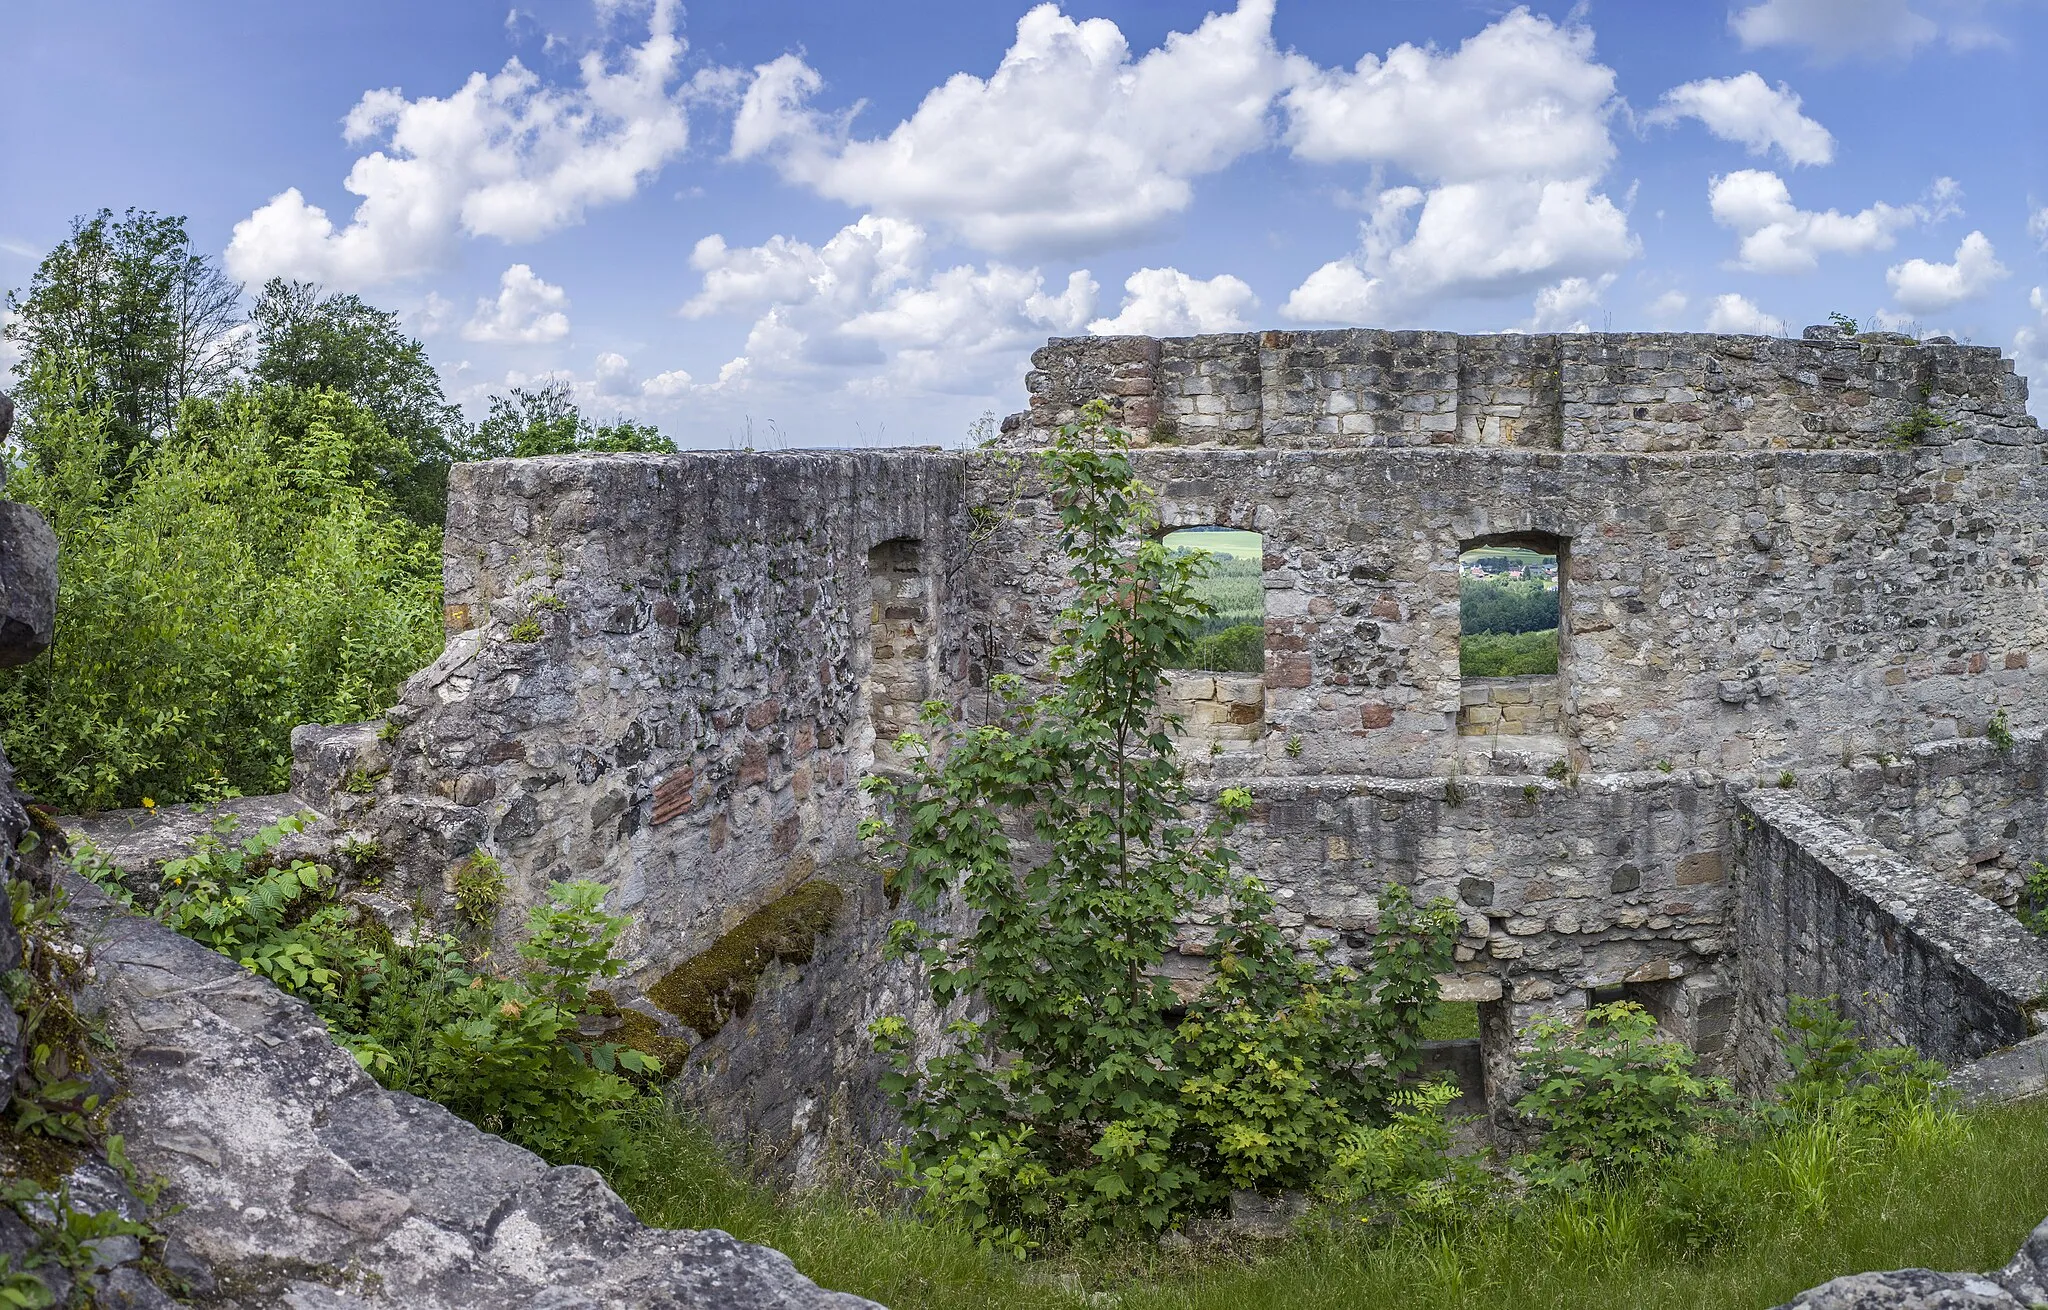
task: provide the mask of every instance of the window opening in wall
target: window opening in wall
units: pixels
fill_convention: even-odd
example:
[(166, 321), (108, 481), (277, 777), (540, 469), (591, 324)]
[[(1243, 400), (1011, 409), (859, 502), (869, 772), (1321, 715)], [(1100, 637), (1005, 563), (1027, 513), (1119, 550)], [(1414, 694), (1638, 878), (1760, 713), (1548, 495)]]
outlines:
[(1210, 672), (1263, 674), (1264, 625), (1263, 548), (1260, 533), (1230, 529), (1202, 527), (1180, 529), (1167, 533), (1162, 541), (1170, 552), (1207, 555), (1209, 563), (1206, 573), (1196, 584), (1196, 593), (1215, 610), (1204, 622), (1188, 668)]
[(1189, 527), (1165, 533), (1163, 543), (1171, 552), (1198, 552), (1206, 557), (1208, 568), (1196, 584), (1196, 594), (1214, 611), (1203, 621), (1186, 669), (1172, 673), (1163, 691), (1161, 707), (1183, 719), (1184, 745), (1207, 745), (1213, 753), (1257, 742), (1264, 731), (1264, 625), (1263, 542), (1257, 532), (1218, 527)]
[(1458, 570), (1460, 609), (1459, 668), (1462, 679), (1458, 731), (1467, 736), (1560, 736), (1564, 733), (1561, 658), (1566, 648), (1564, 540), (1541, 534), (1522, 534), (1468, 542), (1460, 553)]
[(930, 639), (932, 622), (932, 607), (917, 540), (895, 539), (876, 546), (869, 554), (869, 586), (868, 671), (862, 687), (874, 764), (877, 769), (901, 769), (904, 763), (894, 744), (900, 733), (917, 727), (922, 705), (932, 694)]

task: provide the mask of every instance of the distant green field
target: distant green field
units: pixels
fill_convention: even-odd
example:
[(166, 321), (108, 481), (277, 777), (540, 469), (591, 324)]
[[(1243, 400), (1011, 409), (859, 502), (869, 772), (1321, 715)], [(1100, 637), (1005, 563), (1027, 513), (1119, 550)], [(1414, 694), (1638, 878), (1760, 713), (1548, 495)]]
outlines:
[(1163, 542), (1169, 549), (1200, 550), (1229, 557), (1260, 559), (1263, 553), (1261, 536), (1257, 532), (1219, 529), (1182, 529), (1164, 535)]
[(1461, 556), (1461, 561), (1484, 559), (1496, 559), (1507, 560), (1526, 565), (1538, 563), (1554, 557), (1535, 551), (1522, 548), (1496, 547), (1483, 547), (1464, 552)]

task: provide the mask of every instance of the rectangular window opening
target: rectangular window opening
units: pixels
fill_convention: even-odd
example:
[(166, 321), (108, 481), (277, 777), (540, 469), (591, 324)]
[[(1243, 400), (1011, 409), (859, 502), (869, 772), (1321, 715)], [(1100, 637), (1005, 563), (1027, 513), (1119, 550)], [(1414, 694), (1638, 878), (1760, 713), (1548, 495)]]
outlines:
[(1172, 671), (1162, 698), (1162, 708), (1182, 718), (1184, 744), (1213, 756), (1254, 745), (1264, 733), (1265, 606), (1262, 537), (1256, 532), (1217, 526), (1177, 528), (1164, 534), (1162, 542), (1171, 553), (1199, 553), (1207, 564), (1196, 584), (1196, 594), (1212, 611), (1203, 621), (1184, 669)]
[(1464, 543), (1458, 565), (1460, 612), (1459, 661), (1461, 688), (1458, 731), (1461, 736), (1508, 737), (1561, 737), (1566, 732), (1561, 664), (1568, 651), (1565, 597), (1566, 541), (1546, 534), (1522, 533)]

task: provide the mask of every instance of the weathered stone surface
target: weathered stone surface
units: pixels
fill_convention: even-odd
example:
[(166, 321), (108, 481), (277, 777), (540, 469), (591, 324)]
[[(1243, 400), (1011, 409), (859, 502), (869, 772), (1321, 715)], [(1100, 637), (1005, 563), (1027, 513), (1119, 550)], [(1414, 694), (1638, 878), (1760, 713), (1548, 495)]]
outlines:
[(36, 510), (16, 502), (0, 501), (0, 667), (24, 664), (49, 647), (54, 636), (57, 543), (53, 531)]
[[(1480, 993), (1487, 1067), (1506, 1066), (1529, 1019), (1581, 1012), (1596, 989), (1621, 988), (1714, 1062), (1730, 1060), (1736, 1028), (1783, 1021), (1735, 1004), (1738, 945), (1799, 933), (1769, 896), (1751, 896), (1734, 791), (1793, 770), (1811, 797), (1852, 793), (1871, 816), (1910, 806), (1878, 839), (2003, 895), (2039, 832), (2041, 766), (1980, 780), (1975, 749), (1920, 764), (1908, 796), (1890, 764), (1930, 739), (1978, 733), (1998, 706), (2025, 743), (2048, 719), (2035, 652), (2048, 646), (2048, 475), (2023, 382), (1996, 350), (1837, 336), (1797, 342), (1701, 335), (1502, 336), (1353, 331), (1054, 341), (1034, 357), (1030, 412), (1005, 423), (998, 449), (977, 452), (569, 457), (464, 466), (454, 474), (445, 551), (450, 646), (392, 709), (390, 742), (362, 727), (304, 733), (296, 785), (401, 858), (394, 889), (440, 902), (447, 864), (483, 846), (506, 863), (510, 924), (559, 877), (595, 877), (634, 918), (632, 997), (822, 870), (859, 869), (860, 775), (899, 766), (887, 740), (928, 696), (978, 715), (997, 673), (1041, 682), (1067, 584), (1054, 506), (1028, 453), (1099, 395), (1133, 428), (1164, 527), (1236, 526), (1264, 537), (1265, 674), (1176, 676), (1168, 697), (1190, 720), (1193, 765), (1206, 786), (1244, 785), (1255, 805), (1233, 843), (1274, 892), (1282, 930), (1356, 963), (1389, 880), (1460, 903), (1459, 985)], [(892, 913), (865, 894), (809, 960), (763, 973), (748, 1017), (692, 1051), (689, 1075), (725, 1132), (815, 1159), (820, 1125), (875, 1104), (858, 1023), (905, 1010), (930, 1035), (914, 979), (876, 961), (877, 924)], [(1564, 566), (1559, 674), (1494, 688), (1458, 677), (1458, 554), (1472, 543), (1541, 540)], [(1842, 955), (1873, 962), (1887, 950), (1881, 917), (1845, 917)], [(1187, 924), (1171, 977), (1192, 989), (1207, 929)], [(1943, 1038), (1961, 1056), (2013, 1038), (2009, 1006), (1987, 1032)], [(1902, 449), (1893, 428), (1923, 404), (1951, 422)], [(1805, 884), (1826, 897), (1849, 885), (1823, 865)]]
[(124, 913), (84, 883), (71, 883), (73, 923), (93, 949), (96, 975), (89, 997), (106, 1016), (130, 1081), (113, 1119), (138, 1167), (169, 1179), (164, 1201), (179, 1206), (161, 1225), (212, 1269), (218, 1285), (197, 1304), (241, 1308), (293, 1305), (346, 1310), (532, 1305), (558, 1307), (857, 1307), (871, 1303), (815, 1288), (780, 1254), (714, 1232), (652, 1230), (640, 1225), (596, 1174), (582, 1168), (551, 1168), (532, 1154), (473, 1128), (437, 1105), (381, 1089), (331, 1040), (310, 1010), (224, 958), (146, 919)]
[(1792, 995), (1834, 995), (1868, 1040), (1909, 1046), (1953, 1066), (2026, 1039), (2039, 1021), (2031, 1012), (2048, 993), (2048, 943), (1979, 895), (1945, 881), (1814, 812), (1793, 792), (1762, 788), (1744, 794), (1743, 897), (1738, 973), (1742, 1013), (1738, 1054), (1741, 1073), (1757, 1087), (1783, 1076), (1782, 1055), (1771, 1033)]
[(1776, 1310), (2035, 1310), (2048, 1302), (2048, 1221), (2035, 1230), (2011, 1263), (1991, 1274), (1939, 1273), (1921, 1269), (1861, 1274), (1838, 1278), (1800, 1295)]

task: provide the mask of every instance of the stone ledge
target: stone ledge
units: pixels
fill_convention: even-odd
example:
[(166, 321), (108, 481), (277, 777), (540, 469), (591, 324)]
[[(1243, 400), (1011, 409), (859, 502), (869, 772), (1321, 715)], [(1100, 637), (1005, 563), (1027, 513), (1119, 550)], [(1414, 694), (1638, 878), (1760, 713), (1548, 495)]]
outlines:
[(452, 1310), (480, 1306), (731, 1308), (735, 1310), (856, 1310), (874, 1303), (815, 1287), (783, 1255), (712, 1230), (655, 1230), (640, 1224), (596, 1173), (579, 1167), (554, 1168), (524, 1149), (479, 1130), (435, 1104), (379, 1087), (333, 1042), (312, 1010), (229, 961), (145, 918), (126, 914), (88, 884), (69, 878), (72, 929), (90, 946), (95, 976), (87, 999), (106, 1015), (129, 1085), (112, 1118), (139, 1169), (168, 1179), (164, 1200), (176, 1208), (161, 1225), (221, 1274), (221, 1291), (197, 1304), (246, 1310), (287, 1304), (331, 1310)]

